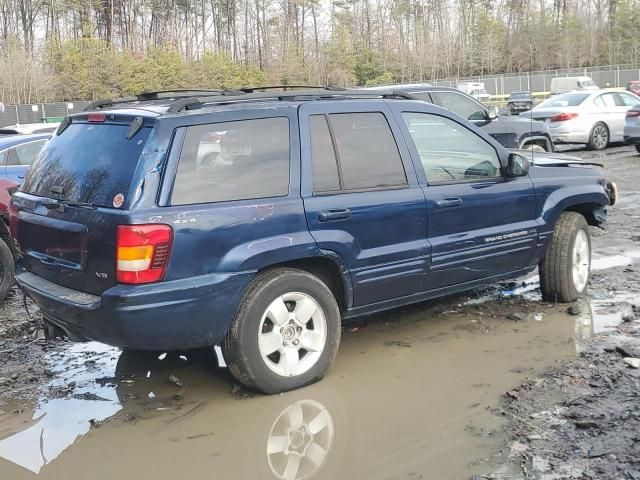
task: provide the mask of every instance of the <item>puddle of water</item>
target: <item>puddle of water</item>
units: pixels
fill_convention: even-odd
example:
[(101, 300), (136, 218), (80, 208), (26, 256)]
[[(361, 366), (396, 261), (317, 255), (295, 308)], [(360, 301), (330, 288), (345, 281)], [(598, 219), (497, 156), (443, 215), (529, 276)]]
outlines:
[[(28, 424), (13, 428), (0, 443), (0, 479), (75, 479), (152, 478), (156, 480), (209, 477), (213, 471), (217, 478), (307, 480), (363, 477), (368, 479), (419, 478), (460, 479), (482, 471), (482, 465), (469, 465), (500, 447), (502, 424), (487, 407), (495, 405), (503, 393), (560, 360), (574, 357), (575, 318), (552, 310), (531, 322), (513, 322), (487, 318), (473, 309), (459, 315), (438, 315), (424, 306), (378, 316), (380, 321), (345, 335), (336, 364), (321, 383), (282, 395), (242, 398), (241, 392), (231, 393), (233, 382), (225, 369), (212, 368), (188, 355), (186, 361), (178, 356), (137, 358), (97, 344), (73, 345), (61, 356), (48, 359), (63, 376), (44, 388), (43, 395)], [(76, 381), (72, 399), (50, 399), (50, 389), (63, 388)], [(168, 380), (172, 374), (187, 386), (183, 389)], [(0, 418), (0, 432), (7, 431), (5, 415)], [(105, 422), (93, 429), (91, 420)]]
[(640, 249), (636, 250), (628, 250), (623, 254), (599, 257), (597, 257), (592, 260), (591, 269), (595, 271), (625, 266), (634, 263), (635, 260), (640, 259)]

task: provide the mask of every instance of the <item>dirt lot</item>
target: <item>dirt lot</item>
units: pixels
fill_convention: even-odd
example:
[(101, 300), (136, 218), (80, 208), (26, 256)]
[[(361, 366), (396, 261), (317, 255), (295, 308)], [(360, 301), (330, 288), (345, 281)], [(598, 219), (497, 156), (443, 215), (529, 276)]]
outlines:
[(0, 479), (90, 479), (204, 477), (250, 479), (326, 479), (362, 477), (369, 479), (419, 479), (518, 478), (640, 479), (640, 371), (623, 358), (640, 356), (640, 157), (630, 147), (615, 147), (603, 153), (573, 152), (581, 157), (603, 162), (608, 176), (619, 183), (624, 198), (611, 210), (608, 231), (593, 231), (594, 261), (589, 296), (571, 307), (541, 302), (536, 275), (458, 296), (360, 319), (346, 325), (338, 361), (324, 381), (299, 391), (269, 397), (255, 396), (238, 387), (212, 352), (154, 356), (132, 356), (99, 344), (72, 344), (63, 339), (45, 341), (36, 309), (16, 291), (0, 310)]

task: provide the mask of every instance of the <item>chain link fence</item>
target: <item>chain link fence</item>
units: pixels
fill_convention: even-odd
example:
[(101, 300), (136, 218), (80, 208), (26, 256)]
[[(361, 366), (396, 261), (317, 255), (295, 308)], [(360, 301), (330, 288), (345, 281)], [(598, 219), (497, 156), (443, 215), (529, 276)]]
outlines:
[(69, 114), (82, 111), (90, 102), (88, 101), (76, 101), (72, 102), (67, 102), (45, 103), (21, 105), (5, 105), (4, 112), (0, 112), (0, 128), (12, 125), (18, 124), (37, 123), (45, 121), (53, 122), (59, 120)]
[(551, 79), (556, 77), (585, 76), (592, 78), (597, 85), (603, 88), (608, 87), (625, 87), (629, 81), (640, 79), (640, 65), (616, 65), (612, 66), (605, 66), (531, 72), (458, 78), (433, 81), (434, 85), (455, 87), (459, 82), (483, 82), (487, 91), (492, 95), (507, 95), (513, 91), (528, 90), (534, 92), (548, 92), (550, 87)]

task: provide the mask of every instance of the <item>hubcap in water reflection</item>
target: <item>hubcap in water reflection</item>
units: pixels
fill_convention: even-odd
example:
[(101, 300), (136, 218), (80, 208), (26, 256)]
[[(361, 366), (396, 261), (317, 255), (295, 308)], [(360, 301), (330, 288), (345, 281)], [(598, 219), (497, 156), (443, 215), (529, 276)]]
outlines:
[(333, 443), (334, 431), (333, 419), (327, 409), (321, 404), (313, 400), (302, 400), (294, 403), (285, 408), (276, 419), (269, 433), (267, 441), (267, 454), (269, 466), (273, 473), (279, 478), (285, 480), (303, 480), (311, 477), (323, 466)]

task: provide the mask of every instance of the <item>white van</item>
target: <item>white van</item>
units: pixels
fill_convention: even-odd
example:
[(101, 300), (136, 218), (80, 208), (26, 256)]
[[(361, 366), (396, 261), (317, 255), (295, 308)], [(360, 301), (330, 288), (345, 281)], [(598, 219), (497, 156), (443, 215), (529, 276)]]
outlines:
[(457, 89), (471, 96), (477, 100), (483, 102), (488, 101), (491, 96), (485, 89), (485, 84), (481, 82), (462, 82), (457, 85)]
[(575, 77), (559, 77), (551, 79), (550, 91), (551, 95), (561, 94), (577, 90), (595, 90), (600, 89), (590, 77), (582, 76), (577, 76)]

